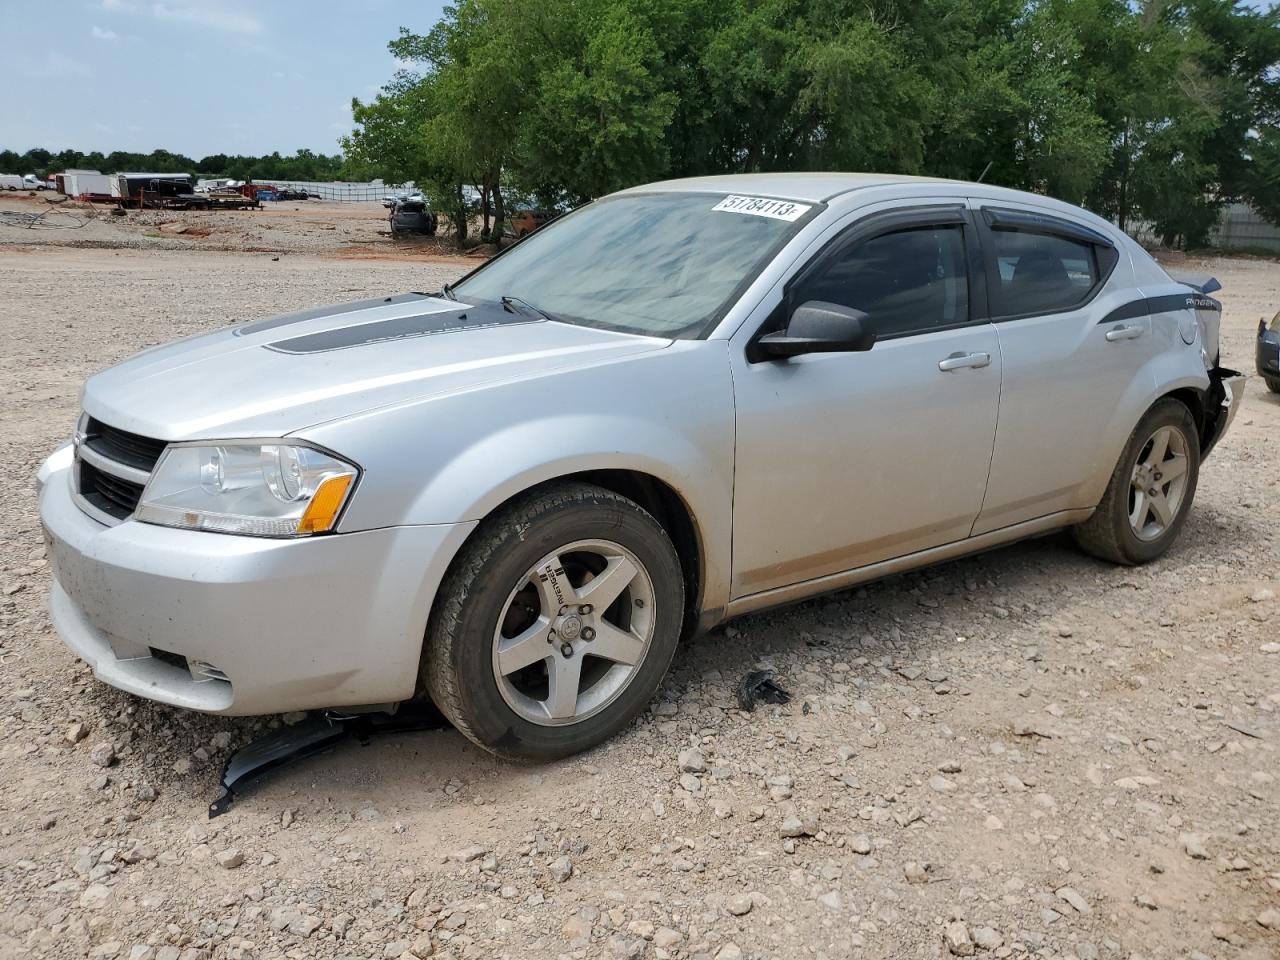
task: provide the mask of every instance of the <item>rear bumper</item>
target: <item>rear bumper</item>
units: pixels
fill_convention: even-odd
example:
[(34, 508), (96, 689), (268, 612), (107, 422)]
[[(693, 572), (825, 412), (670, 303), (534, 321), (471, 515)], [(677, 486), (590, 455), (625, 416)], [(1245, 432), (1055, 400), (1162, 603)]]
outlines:
[(84, 514), (71, 499), (69, 454), (60, 450), (41, 471), (40, 512), (50, 546), (52, 574), (50, 605), (53, 624), (61, 638), (104, 682), (137, 695), (174, 705), (214, 713), (236, 715), (397, 702), (414, 694), (426, 621), (434, 594), (451, 557), (474, 524), (399, 527), (295, 540), (272, 540), (165, 528), (133, 521), (107, 527)]
[(1260, 324), (1256, 347), (1256, 369), (1259, 374), (1272, 380), (1280, 380), (1280, 331), (1271, 331), (1264, 322)]
[(1211, 382), (1206, 413), (1207, 423), (1201, 453), (1202, 459), (1208, 456), (1220, 439), (1224, 436), (1240, 407), (1243, 397), (1246, 377), (1239, 372), (1221, 367), (1215, 367), (1209, 373)]

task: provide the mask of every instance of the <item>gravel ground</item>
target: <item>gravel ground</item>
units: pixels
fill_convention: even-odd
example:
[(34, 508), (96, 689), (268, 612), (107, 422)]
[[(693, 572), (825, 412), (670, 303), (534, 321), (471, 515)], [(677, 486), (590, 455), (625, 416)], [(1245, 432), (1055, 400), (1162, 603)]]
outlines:
[[(500, 764), (448, 730), (355, 743), (281, 772), (214, 822), (204, 817), (227, 754), (285, 718), (213, 719), (144, 702), (98, 684), (52, 634), (45, 611), (46, 565), (31, 482), (42, 457), (70, 432), (83, 377), (153, 343), (306, 305), (435, 286), (467, 269), (466, 261), (418, 263), (257, 254), (17, 247), (0, 248), (0, 374), (6, 414), (0, 426), (0, 472), (13, 494), (0, 507), (0, 956), (151, 960), (453, 957), (856, 958), (967, 956), (1066, 958), (1274, 958), (1280, 955), (1280, 666), (1279, 551), (1280, 401), (1252, 380), (1234, 429), (1204, 468), (1195, 511), (1172, 554), (1143, 569), (1118, 569), (1080, 555), (1065, 537), (1046, 538), (733, 623), (684, 648), (650, 713), (610, 744), (582, 757), (541, 767)], [(1253, 328), (1280, 305), (1280, 264), (1224, 259), (1196, 265), (1224, 281), (1226, 363), (1251, 370)], [(770, 666), (794, 700), (742, 713), (733, 693), (745, 669)]]

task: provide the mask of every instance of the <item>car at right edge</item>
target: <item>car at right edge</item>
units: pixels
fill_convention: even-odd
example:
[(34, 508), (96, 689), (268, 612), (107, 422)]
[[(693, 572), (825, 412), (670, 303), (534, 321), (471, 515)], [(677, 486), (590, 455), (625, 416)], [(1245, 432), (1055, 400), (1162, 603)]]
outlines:
[(1278, 311), (1269, 323), (1264, 319), (1260, 320), (1259, 325), (1256, 350), (1256, 369), (1271, 392), (1280, 394), (1280, 311)]

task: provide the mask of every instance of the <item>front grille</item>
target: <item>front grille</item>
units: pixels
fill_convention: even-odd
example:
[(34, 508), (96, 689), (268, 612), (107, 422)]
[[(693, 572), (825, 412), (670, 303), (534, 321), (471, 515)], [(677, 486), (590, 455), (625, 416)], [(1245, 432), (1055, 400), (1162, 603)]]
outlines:
[(90, 417), (85, 428), (85, 442), (96, 452), (108, 458), (150, 473), (167, 445), (165, 441), (157, 440), (114, 428)]
[(165, 441), (149, 438), (118, 429), (86, 415), (80, 424), (75, 479), (80, 506), (97, 519), (108, 524), (128, 519), (136, 510), (147, 480), (167, 445)]
[(82, 460), (79, 464), (79, 491), (81, 496), (97, 509), (119, 520), (127, 519), (135, 510), (143, 491), (143, 486), (107, 473)]

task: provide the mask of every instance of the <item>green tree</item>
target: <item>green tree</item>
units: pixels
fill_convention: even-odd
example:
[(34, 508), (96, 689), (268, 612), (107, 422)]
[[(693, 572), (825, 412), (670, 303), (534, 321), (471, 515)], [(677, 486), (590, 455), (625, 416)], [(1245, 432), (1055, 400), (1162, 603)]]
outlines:
[(661, 176), (669, 166), (666, 136), (678, 95), (662, 87), (662, 52), (643, 15), (614, 0), (529, 0), (516, 17), (509, 6), (505, 12), (520, 61), (534, 66), (528, 85), (526, 107), (517, 117), (517, 180), (543, 193), (560, 186), (570, 202), (581, 202), (635, 183)]
[(1249, 167), (1246, 177), (1244, 193), (1258, 212), (1273, 224), (1280, 224), (1280, 127), (1267, 125), (1261, 128), (1249, 148)]

